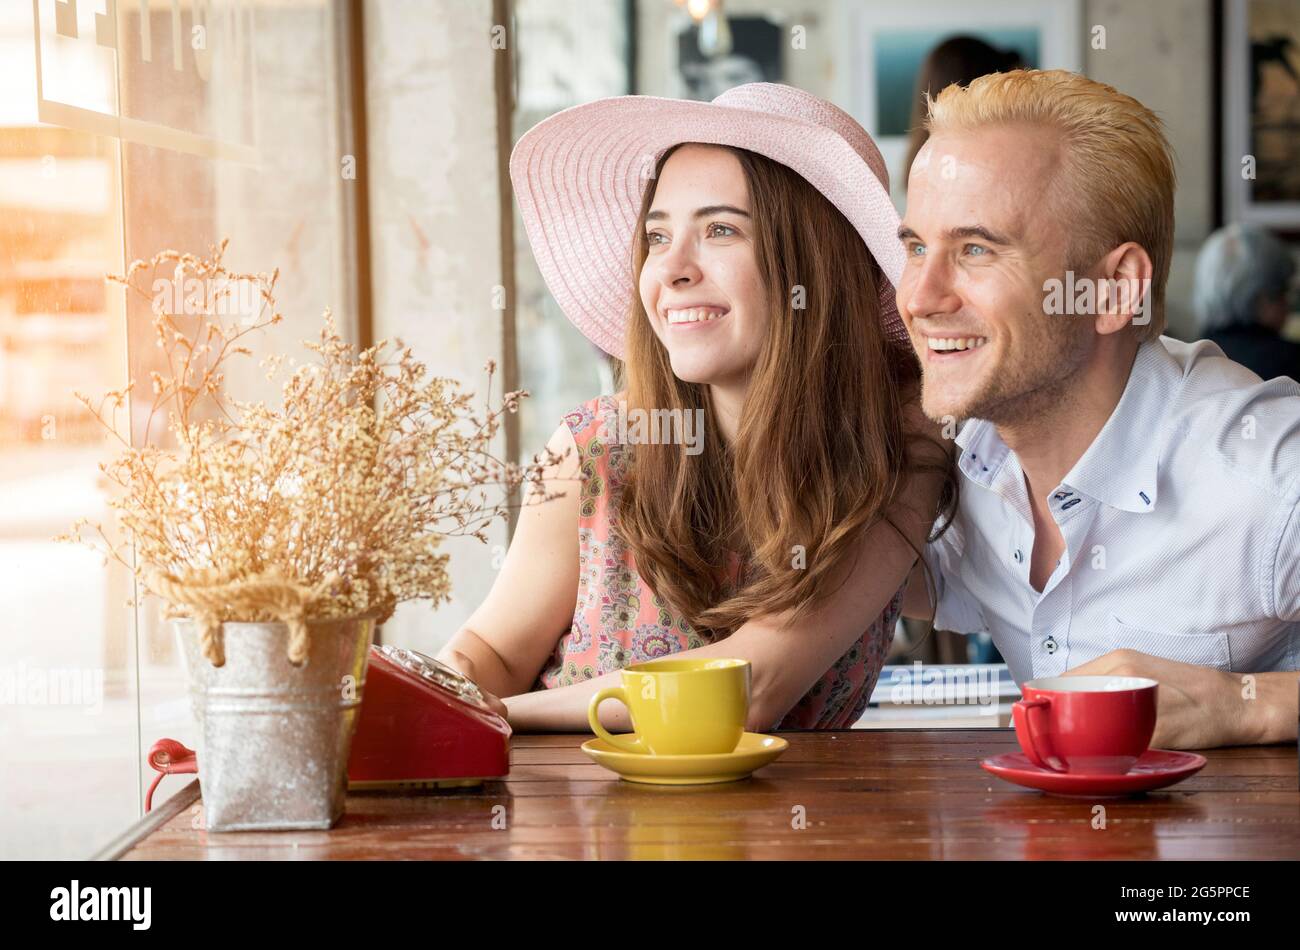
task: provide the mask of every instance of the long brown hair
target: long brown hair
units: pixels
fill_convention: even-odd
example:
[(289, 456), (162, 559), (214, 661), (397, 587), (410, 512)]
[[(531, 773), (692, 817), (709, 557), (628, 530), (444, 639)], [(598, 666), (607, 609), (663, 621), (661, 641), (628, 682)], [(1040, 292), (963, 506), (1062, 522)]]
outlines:
[[(788, 167), (743, 149), (729, 148), (739, 161), (748, 184), (758, 269), (767, 289), (768, 332), (752, 372), (734, 444), (727, 444), (717, 428), (707, 385), (685, 382), (673, 375), (667, 351), (654, 333), (637, 292), (633, 292), (624, 366), (628, 409), (703, 411), (703, 451), (692, 456), (679, 444), (639, 444), (629, 447), (634, 453), (618, 508), (616, 529), (627, 544), (646, 583), (703, 633), (725, 637), (751, 617), (793, 610), (796, 616), (830, 593), (830, 582), (853, 555), (862, 532), (883, 519), (913, 473), (941, 468), (918, 461), (903, 431), (903, 405), (917, 393), (920, 370), (912, 349), (886, 340), (876, 290), (882, 274), (856, 229), (821, 193)], [(662, 155), (644, 196), (633, 243), (633, 272), (639, 274), (648, 252), (644, 224), (662, 167), (675, 148)], [(955, 503), (956, 481), (946, 466), (943, 509), (950, 515)], [(734, 551), (744, 568), (734, 584), (720, 570)]]

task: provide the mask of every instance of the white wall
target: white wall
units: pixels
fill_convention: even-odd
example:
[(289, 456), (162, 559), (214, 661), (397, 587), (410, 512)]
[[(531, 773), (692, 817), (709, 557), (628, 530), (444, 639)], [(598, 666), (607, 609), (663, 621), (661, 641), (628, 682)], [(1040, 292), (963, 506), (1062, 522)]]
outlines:
[(1140, 100), (1163, 119), (1175, 156), (1178, 185), (1175, 201), (1175, 251), (1167, 293), (1167, 328), (1179, 336), (1196, 338), (1190, 306), (1192, 270), (1198, 248), (1210, 230), (1212, 215), (1212, 107), (1215, 84), (1211, 66), (1213, 53), (1209, 4), (1201, 0), (1163, 0), (1159, 3), (1134, 3), (1123, 0), (1090, 0), (1086, 5), (1086, 23), (1106, 26), (1106, 50), (1086, 50), (1086, 74)]
[[(399, 335), (434, 374), (455, 377), (474, 392), (482, 393), (485, 360), (502, 361), (502, 312), (492, 307), (492, 289), (501, 283), (494, 63), (490, 42), (492, 0), (369, 0), (364, 4), (375, 340)], [(491, 546), (469, 539), (451, 541), (442, 549), (451, 554), (453, 600), (433, 613), (426, 602), (404, 604), (384, 627), (384, 641), (434, 654), (486, 595), (496, 574), (492, 566), (493, 547), (507, 543), (504, 524), (491, 527)], [(500, 370), (494, 390), (500, 395)]]

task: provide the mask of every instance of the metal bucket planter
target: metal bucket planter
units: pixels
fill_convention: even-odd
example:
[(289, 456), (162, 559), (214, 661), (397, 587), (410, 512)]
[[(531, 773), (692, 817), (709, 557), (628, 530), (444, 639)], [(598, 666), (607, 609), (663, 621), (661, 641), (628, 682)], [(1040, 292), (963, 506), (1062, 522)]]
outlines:
[(189, 676), (193, 711), (201, 729), (198, 763), (207, 831), (329, 829), (344, 812), (350, 746), (362, 699), (365, 673), (375, 625), (372, 617), (308, 623), (310, 643), (307, 659), (300, 667), (289, 662), (287, 623), (222, 623), (225, 663), (218, 668), (202, 654), (200, 625), (191, 619), (173, 620)]

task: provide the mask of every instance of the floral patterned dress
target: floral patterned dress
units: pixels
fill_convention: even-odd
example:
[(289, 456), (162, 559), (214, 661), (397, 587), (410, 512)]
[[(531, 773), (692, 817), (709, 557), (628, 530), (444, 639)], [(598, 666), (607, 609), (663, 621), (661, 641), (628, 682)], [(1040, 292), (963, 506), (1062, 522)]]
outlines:
[[(582, 478), (579, 517), (580, 576), (577, 601), (570, 629), (560, 638), (533, 689), (562, 687), (645, 661), (705, 645), (711, 642), (641, 580), (633, 556), (613, 529), (620, 491), (632, 457), (628, 447), (616, 441), (618, 402), (615, 396), (600, 396), (574, 409), (563, 417), (577, 444)], [(866, 707), (893, 635), (904, 594), (901, 587), (880, 615), (775, 727), (779, 729), (839, 729), (851, 727)]]

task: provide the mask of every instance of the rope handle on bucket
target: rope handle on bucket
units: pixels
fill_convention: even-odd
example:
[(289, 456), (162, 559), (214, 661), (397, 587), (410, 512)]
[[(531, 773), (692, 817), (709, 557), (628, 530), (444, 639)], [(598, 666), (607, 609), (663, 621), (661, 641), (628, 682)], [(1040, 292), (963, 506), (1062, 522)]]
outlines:
[(289, 625), (288, 660), (295, 665), (301, 665), (307, 657), (310, 642), (305, 613), (337, 578), (333, 575), (315, 588), (297, 583), (276, 571), (232, 581), (225, 579), (214, 568), (192, 570), (183, 578), (158, 570), (151, 572), (147, 586), (165, 600), (174, 611), (189, 612), (200, 626), (202, 654), (216, 667), (224, 666), (225, 660), (220, 617), (223, 611), (233, 610), (248, 616), (265, 614)]
[[(335, 571), (314, 586), (299, 583), (275, 569), (231, 580), (214, 568), (189, 569), (182, 577), (159, 570), (150, 570), (146, 588), (161, 597), (168, 606), (166, 617), (193, 619), (199, 625), (201, 654), (216, 667), (224, 666), (225, 660), (222, 617), (232, 615), (254, 619), (270, 618), (288, 625), (287, 658), (296, 667), (307, 661), (310, 645), (309, 614), (343, 582)], [(397, 599), (389, 593), (372, 612), (376, 625), (385, 622), (395, 610)]]
[(159, 773), (153, 781), (146, 795), (145, 806), (146, 814), (152, 809), (152, 795), (165, 774), (196, 774), (198, 770), (196, 753), (174, 739), (164, 738), (155, 742), (149, 751), (148, 764)]

